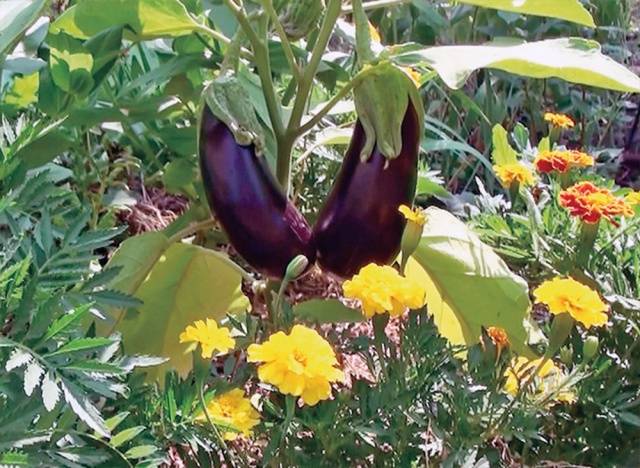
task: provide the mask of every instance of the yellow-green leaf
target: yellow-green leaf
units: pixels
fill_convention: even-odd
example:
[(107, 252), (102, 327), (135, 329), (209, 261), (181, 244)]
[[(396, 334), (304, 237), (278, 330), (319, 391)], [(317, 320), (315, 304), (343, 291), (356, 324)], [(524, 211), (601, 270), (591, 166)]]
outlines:
[(447, 46), (431, 47), (396, 55), (393, 59), (403, 65), (413, 65), (420, 64), (432, 67), (450, 88), (461, 88), (474, 71), (485, 68), (501, 70), (518, 75), (535, 78), (546, 78), (557, 77), (570, 82), (624, 92), (640, 92), (640, 77), (621, 64), (602, 54), (600, 46), (597, 42), (580, 38), (560, 38), (527, 43), (514, 40), (503, 40), (481, 45)]
[(499, 165), (504, 165), (517, 163), (517, 153), (511, 146), (508, 140), (508, 133), (502, 125), (498, 124), (493, 127), (492, 136), (492, 142), (493, 146), (492, 157), (494, 164)]
[(460, 0), (458, 2), (482, 7), (501, 10), (523, 14), (562, 19), (571, 22), (591, 27), (595, 27), (594, 21), (591, 15), (581, 3), (580, 0)]
[(524, 325), (530, 310), (528, 286), (525, 280), (511, 272), (502, 259), (467, 228), (465, 224), (446, 211), (433, 207), (426, 210), (427, 220), (419, 247), (407, 267), (406, 274), (422, 283), (426, 287), (428, 312), (432, 314), (441, 334), (453, 343), (470, 345), (479, 342), (482, 327), (496, 326), (505, 329), (514, 350), (520, 354), (532, 355), (528, 345), (528, 333)]
[(227, 314), (233, 314), (248, 310), (251, 305), (241, 289), (242, 271), (226, 255), (194, 245), (181, 243), (168, 244), (162, 233), (153, 233), (131, 238), (124, 242), (112, 259), (109, 266), (122, 266), (122, 270), (110, 287), (132, 294), (144, 303), (138, 309), (126, 311), (116, 310), (111, 312), (112, 325), (99, 324), (98, 330), (104, 335), (116, 330), (122, 333), (125, 351), (129, 354), (142, 354), (169, 358), (166, 364), (148, 369), (148, 377), (162, 382), (165, 370), (170, 367), (184, 376), (192, 369), (192, 358), (190, 353), (185, 354), (189, 344), (179, 344), (179, 334), (192, 322), (206, 318), (221, 319)]
[(65, 11), (52, 25), (52, 31), (63, 31), (75, 37), (82, 38), (87, 38), (113, 26), (124, 26), (128, 38), (134, 40), (146, 40), (164, 37), (175, 37), (189, 34), (199, 28), (199, 24), (190, 16), (187, 10), (179, 0), (80, 0), (77, 4)]
[(18, 108), (25, 108), (32, 104), (37, 102), (38, 98), (39, 78), (39, 74), (38, 72), (25, 76), (19, 76), (14, 79), (11, 89), (7, 93), (4, 98), (5, 104)]

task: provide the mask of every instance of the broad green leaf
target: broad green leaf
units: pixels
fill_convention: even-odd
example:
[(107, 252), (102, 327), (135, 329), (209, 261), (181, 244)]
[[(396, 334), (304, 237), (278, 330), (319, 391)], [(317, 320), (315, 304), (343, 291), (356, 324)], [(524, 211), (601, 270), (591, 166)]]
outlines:
[(407, 267), (407, 275), (423, 283), (427, 292), (427, 307), (440, 331), (451, 343), (471, 345), (478, 342), (482, 327), (496, 326), (505, 329), (514, 350), (520, 354), (532, 355), (527, 345), (528, 335), (523, 324), (530, 310), (528, 286), (525, 280), (511, 272), (499, 256), (485, 244), (459, 220), (446, 211), (432, 207), (426, 210), (427, 220), (419, 247)]
[(0, 13), (0, 55), (8, 51), (8, 49), (32, 23), (34, 23), (39, 16), (46, 3), (46, 0), (5, 0), (1, 2)]
[(51, 48), (50, 63), (50, 67), (51, 75), (55, 84), (63, 90), (69, 93), (80, 96), (85, 96), (89, 93), (93, 86), (92, 69), (93, 71), (93, 57), (85, 47), (81, 41), (63, 33), (49, 35), (48, 42)]
[(363, 314), (359, 311), (348, 307), (338, 300), (334, 299), (313, 299), (298, 304), (293, 307), (293, 313), (297, 318), (317, 323), (359, 322), (364, 320)]
[(115, 448), (116, 448), (133, 439), (142, 432), (146, 429), (145, 426), (135, 426), (124, 430), (114, 435), (110, 441), (110, 445)]
[(74, 144), (60, 128), (62, 122), (59, 121), (45, 128), (27, 144), (17, 151), (15, 157), (23, 161), (27, 170), (38, 168), (50, 162), (69, 148)]
[(481, 45), (448, 46), (432, 47), (405, 53), (393, 58), (403, 65), (423, 64), (432, 67), (449, 87), (456, 89), (462, 87), (471, 74), (475, 71), (483, 68), (496, 69), (519, 75), (536, 78), (546, 78), (557, 77), (570, 82), (624, 92), (640, 92), (640, 78), (621, 64), (602, 54), (600, 45), (595, 41), (579, 38), (560, 38), (527, 43), (513, 40), (498, 41)]
[(594, 21), (591, 15), (581, 3), (580, 0), (460, 0), (458, 2), (482, 7), (501, 10), (523, 14), (555, 18), (562, 19), (571, 22), (591, 27), (595, 27)]
[[(149, 377), (162, 379), (167, 367), (175, 369), (182, 375), (186, 375), (192, 367), (192, 356), (185, 353), (189, 345), (179, 343), (179, 334), (190, 324), (196, 320), (208, 318), (219, 320), (227, 314), (233, 314), (249, 309), (249, 302), (241, 289), (242, 271), (226, 255), (190, 244), (176, 243), (169, 246), (166, 238), (160, 233), (129, 238), (115, 254), (110, 264), (124, 267), (110, 287), (133, 295), (144, 303), (141, 307), (127, 312), (118, 310), (112, 312), (116, 330), (122, 332), (124, 347), (128, 354), (142, 354), (169, 358), (168, 364), (149, 369)], [(104, 325), (98, 324), (101, 332), (109, 332)]]
[(502, 125), (498, 124), (493, 127), (492, 136), (493, 149), (492, 156), (494, 164), (501, 165), (512, 164), (517, 163), (517, 155), (515, 150), (511, 146), (508, 140), (508, 134)]
[(137, 40), (148, 40), (163, 37), (176, 37), (192, 33), (200, 27), (179, 0), (80, 0), (77, 4), (65, 11), (52, 25), (52, 30), (61, 30), (72, 36), (85, 39), (113, 26), (124, 26), (130, 39)]
[(22, 109), (38, 101), (39, 75), (38, 72), (25, 76), (16, 76), (10, 89), (4, 97), (4, 103), (15, 108)]

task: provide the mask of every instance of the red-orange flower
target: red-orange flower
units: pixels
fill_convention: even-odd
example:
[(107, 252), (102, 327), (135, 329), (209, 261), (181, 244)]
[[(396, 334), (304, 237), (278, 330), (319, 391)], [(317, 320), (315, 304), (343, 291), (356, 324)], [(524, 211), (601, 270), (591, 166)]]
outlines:
[(569, 210), (570, 214), (581, 218), (583, 222), (591, 224), (597, 224), (603, 217), (615, 225), (617, 224), (614, 218), (618, 216), (633, 216), (633, 210), (625, 200), (617, 197), (608, 189), (598, 187), (590, 182), (581, 182), (561, 192), (559, 198), (560, 205)]
[(594, 158), (583, 152), (573, 150), (563, 151), (556, 151), (544, 151), (538, 154), (534, 162), (537, 170), (542, 173), (549, 173), (554, 172), (565, 173), (574, 168), (589, 167), (594, 166)]

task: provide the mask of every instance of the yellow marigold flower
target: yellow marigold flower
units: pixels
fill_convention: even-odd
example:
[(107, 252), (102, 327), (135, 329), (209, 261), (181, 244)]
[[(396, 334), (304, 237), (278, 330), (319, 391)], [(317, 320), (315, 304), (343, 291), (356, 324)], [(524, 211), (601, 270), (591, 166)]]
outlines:
[[(252, 435), (252, 430), (260, 421), (260, 415), (252, 405), (250, 400), (244, 396), (243, 390), (239, 389), (234, 389), (220, 395), (215, 396), (212, 400), (207, 403), (207, 412), (214, 423), (217, 423), (234, 428), (238, 432), (230, 431), (223, 432), (223, 436), (225, 440), (234, 440), (241, 434), (248, 437)], [(206, 421), (206, 417), (203, 411), (196, 418), (196, 420), (202, 422)]]
[(626, 203), (632, 206), (640, 206), (640, 192), (633, 192), (628, 194), (625, 198)]
[(537, 302), (546, 304), (552, 314), (557, 314), (568, 313), (577, 321), (581, 323), (586, 327), (606, 325), (608, 319), (606, 312), (608, 308), (606, 304), (602, 301), (598, 293), (587, 286), (571, 278), (562, 278), (558, 277), (545, 282), (534, 291), (534, 296)]
[[(576, 394), (569, 389), (562, 386), (566, 376), (551, 360), (547, 360), (535, 376), (533, 384), (528, 387), (529, 390), (533, 390), (538, 395), (544, 398), (548, 395), (555, 394), (552, 399), (557, 402), (574, 403), (577, 399)], [(513, 358), (505, 374), (506, 379), (504, 387), (505, 391), (511, 395), (516, 397), (521, 385), (525, 384), (531, 377), (532, 372), (539, 366), (543, 358), (531, 360), (520, 356)]]
[(590, 182), (581, 182), (561, 192), (559, 196), (560, 205), (568, 210), (572, 216), (580, 217), (583, 222), (590, 224), (598, 224), (603, 217), (616, 226), (617, 224), (614, 218), (618, 216), (633, 216), (634, 212), (630, 205), (623, 199), (616, 197), (609, 189), (597, 187)]
[(544, 114), (544, 120), (549, 123), (553, 126), (559, 128), (573, 128), (575, 125), (574, 121), (568, 116), (564, 114), (561, 114), (548, 112)]
[(487, 327), (487, 333), (491, 339), (494, 344), (500, 349), (507, 347), (509, 343), (508, 337), (506, 332), (503, 328), (497, 327)]
[[(531, 378), (531, 374), (540, 364), (543, 358), (541, 358), (534, 360), (530, 360), (522, 356), (518, 356), (512, 360), (505, 374), (506, 380), (504, 386), (505, 391), (513, 396), (517, 394), (521, 385)], [(557, 368), (551, 360), (548, 360), (540, 369), (535, 377), (539, 378), (543, 378), (554, 372)]]
[(422, 209), (413, 209), (406, 205), (400, 205), (398, 210), (408, 221), (416, 224), (423, 227), (426, 222), (426, 216)]
[(218, 327), (217, 321), (210, 319), (206, 319), (206, 323), (202, 320), (198, 320), (192, 325), (187, 326), (185, 330), (180, 334), (179, 339), (180, 343), (194, 342), (200, 344), (203, 358), (211, 358), (215, 349), (224, 354), (235, 347), (235, 340), (231, 337), (230, 330), (225, 327)]
[(345, 297), (360, 300), (364, 314), (368, 319), (377, 314), (383, 314), (387, 312), (394, 317), (400, 316), (408, 309), (419, 309), (426, 303), (426, 296), (425, 289), (416, 281), (403, 277), (393, 268), (389, 266), (380, 266), (372, 263), (364, 267), (350, 280), (344, 282), (343, 287)]
[(556, 150), (552, 151), (543, 151), (538, 154), (534, 162), (536, 169), (542, 173), (549, 173), (554, 172), (565, 173), (572, 169), (590, 167), (595, 164), (594, 158), (583, 152), (572, 150), (563, 151)]
[(519, 163), (511, 163), (513, 164), (496, 165), (493, 167), (503, 187), (507, 188), (511, 187), (514, 183), (518, 183), (522, 186), (526, 186), (533, 185), (535, 181), (532, 171), (525, 166)]
[(302, 325), (295, 325), (289, 335), (281, 331), (270, 336), (268, 340), (262, 344), (251, 344), (247, 351), (248, 361), (261, 363), (258, 368), (258, 375), (261, 381), (276, 386), (282, 393), (301, 397), (304, 403), (312, 406), (323, 400), (328, 399), (331, 395), (331, 383), (343, 380), (344, 376), (343, 372), (337, 368), (338, 364), (335, 353), (328, 342), (314, 330)]

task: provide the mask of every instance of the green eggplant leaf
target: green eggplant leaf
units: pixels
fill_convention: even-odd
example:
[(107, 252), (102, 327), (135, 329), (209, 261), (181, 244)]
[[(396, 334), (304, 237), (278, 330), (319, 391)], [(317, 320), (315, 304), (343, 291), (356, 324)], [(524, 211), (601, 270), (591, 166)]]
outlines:
[(352, 322), (359, 322), (364, 320), (363, 314), (358, 310), (350, 308), (345, 305), (337, 299), (313, 299), (298, 304), (293, 307), (293, 314), (299, 319), (316, 323), (329, 323)]
[(514, 350), (521, 355), (533, 355), (529, 347), (529, 334), (527, 329), (530, 304), (528, 286), (525, 280), (511, 272), (505, 263), (490, 247), (485, 244), (461, 221), (446, 211), (433, 207), (426, 209), (427, 220), (419, 246), (407, 266), (406, 275), (424, 284), (427, 292), (427, 307), (442, 335), (455, 345), (471, 345), (480, 341), (481, 327), (497, 326), (504, 329)]
[(458, 0), (462, 3), (481, 7), (506, 11), (528, 15), (540, 16), (560, 19), (579, 24), (591, 27), (596, 27), (592, 16), (579, 0), (521, 0), (517, 1), (511, 0)]
[(233, 314), (248, 310), (250, 306), (249, 301), (241, 291), (242, 270), (224, 254), (186, 243), (170, 243), (164, 234), (157, 232), (133, 237), (125, 241), (116, 252), (109, 263), (109, 267), (123, 267), (110, 285), (110, 289), (116, 289), (133, 296), (143, 302), (139, 308), (127, 310), (111, 310), (108, 319), (97, 324), (99, 333), (107, 336), (114, 331), (121, 332), (125, 351), (129, 354), (149, 355), (167, 358), (168, 362), (162, 365), (146, 369), (148, 379), (162, 382), (165, 371), (170, 367), (185, 377), (192, 367), (192, 356), (185, 353), (189, 345), (179, 343), (179, 334), (194, 321), (209, 318), (220, 320), (227, 314)]
[(18, 40), (23, 32), (36, 21), (47, 2), (44, 0), (3, 0), (0, 9), (0, 55), (9, 52), (9, 48)]
[(92, 75), (92, 71), (94, 63), (91, 53), (86, 49), (81, 41), (66, 34), (62, 33), (49, 35), (48, 42), (51, 49), (50, 70), (54, 84), (66, 92), (82, 97), (88, 95), (94, 84)]
[(135, 41), (148, 40), (164, 37), (176, 37), (193, 33), (201, 26), (189, 15), (187, 10), (179, 0), (80, 0), (77, 4), (66, 10), (51, 26), (52, 30), (60, 30), (77, 38), (86, 39), (106, 29), (116, 26), (121, 26), (125, 27), (127, 38)]
[(394, 61), (402, 65), (416, 65), (420, 64), (433, 68), (448, 86), (455, 89), (461, 88), (474, 71), (485, 68), (500, 70), (522, 76), (536, 78), (549, 78), (556, 77), (573, 83), (625, 92), (640, 92), (640, 77), (621, 64), (602, 54), (600, 45), (595, 41), (572, 37), (529, 42), (524, 42), (517, 40), (502, 40), (480, 45), (445, 46), (431, 47), (407, 52), (393, 57)]

